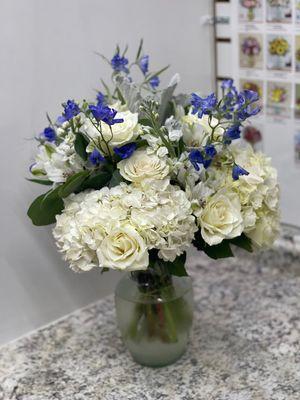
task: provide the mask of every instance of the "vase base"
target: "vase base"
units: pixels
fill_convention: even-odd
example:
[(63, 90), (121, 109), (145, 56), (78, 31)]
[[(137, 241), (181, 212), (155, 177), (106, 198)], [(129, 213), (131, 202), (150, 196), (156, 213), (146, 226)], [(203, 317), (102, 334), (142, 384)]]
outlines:
[(152, 368), (160, 368), (165, 367), (169, 365), (173, 364), (177, 361), (186, 353), (186, 349), (184, 349), (181, 353), (168, 359), (159, 361), (149, 360), (144, 360), (144, 358), (141, 359), (141, 358), (132, 354), (131, 355), (134, 361), (140, 365)]

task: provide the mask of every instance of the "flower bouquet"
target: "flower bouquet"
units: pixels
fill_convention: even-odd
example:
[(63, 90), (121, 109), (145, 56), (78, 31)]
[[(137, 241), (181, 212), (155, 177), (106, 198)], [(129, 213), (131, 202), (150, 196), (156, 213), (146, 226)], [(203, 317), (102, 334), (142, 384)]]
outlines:
[[(191, 245), (215, 259), (233, 256), (233, 247), (237, 246), (251, 252), (255, 248), (263, 248), (272, 244), (279, 230), (278, 191), (276, 172), (268, 159), (261, 153), (255, 154), (251, 147), (239, 142), (242, 123), (259, 112), (257, 93), (247, 90), (238, 93), (231, 79), (222, 83), (223, 97), (218, 101), (214, 93), (208, 96), (174, 94), (180, 78), (174, 75), (166, 89), (159, 89), (160, 75), (166, 68), (149, 73), (149, 56), (143, 53), (142, 41), (134, 59), (130, 64), (125, 52), (117, 48), (111, 60), (103, 57), (112, 69), (112, 86), (102, 81), (105, 93), (99, 92), (95, 100), (78, 102), (70, 99), (63, 104), (63, 113), (54, 121), (48, 116), (48, 126), (36, 137), (38, 148), (36, 159), (30, 168), (33, 182), (49, 186), (49, 190), (37, 198), (29, 207), (28, 214), (34, 225), (54, 224), (53, 233), (58, 248), (69, 265), (76, 272), (88, 271), (95, 268), (103, 272), (112, 269), (127, 272), (116, 289), (116, 308), (118, 322), (124, 341), (135, 359), (142, 364), (156, 366), (168, 364), (178, 358), (185, 350), (192, 321), (192, 294), (191, 283), (185, 268), (186, 252)], [(131, 76), (134, 68), (141, 72), (141, 82), (133, 82)]]
[(247, 66), (251, 68), (255, 66), (257, 56), (260, 54), (261, 50), (261, 46), (259, 42), (255, 37), (250, 36), (245, 38), (242, 42), (241, 47), (241, 51), (243, 55), (247, 57)]
[(240, 5), (248, 10), (247, 17), (249, 21), (253, 21), (255, 17), (255, 8), (260, 7), (261, 4), (259, 0), (240, 0)]

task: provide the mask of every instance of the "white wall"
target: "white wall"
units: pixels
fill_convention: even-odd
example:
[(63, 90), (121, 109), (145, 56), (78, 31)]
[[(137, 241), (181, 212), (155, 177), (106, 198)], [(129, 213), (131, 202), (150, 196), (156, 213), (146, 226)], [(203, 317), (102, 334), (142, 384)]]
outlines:
[(35, 196), (46, 189), (25, 181), (28, 167), (34, 153), (34, 142), (30, 139), (42, 130), (46, 124), (45, 111), (56, 117), (60, 111), (59, 104), (69, 98), (90, 98), (94, 96), (93, 89), (99, 87), (99, 78), (106, 75), (108, 69), (93, 52), (98, 51), (111, 56), (116, 42), (129, 44), (134, 52), (140, 37), (144, 38), (147, 51), (152, 56), (150, 65), (156, 68), (171, 63), (169, 76), (178, 70), (182, 78), (181, 88), (188, 91), (200, 89), (208, 93), (212, 87), (212, 73), (211, 28), (200, 26), (201, 15), (209, 13), (213, 0), (42, 0), (1, 0), (0, 25), (0, 74), (1, 188), (1, 209), (0, 320), (0, 342), (5, 342), (101, 297), (111, 291), (116, 280), (116, 274), (111, 273), (100, 276), (99, 271), (78, 275), (68, 270), (57, 253), (52, 238), (50, 228), (34, 228), (26, 216), (28, 206)]

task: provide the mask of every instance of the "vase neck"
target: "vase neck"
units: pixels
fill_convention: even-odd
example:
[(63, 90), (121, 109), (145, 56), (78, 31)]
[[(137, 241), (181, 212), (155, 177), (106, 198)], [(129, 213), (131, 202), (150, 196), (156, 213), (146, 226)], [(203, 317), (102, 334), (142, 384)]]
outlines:
[(160, 263), (159, 267), (154, 268), (148, 267), (147, 270), (131, 272), (131, 277), (137, 284), (140, 290), (144, 292), (149, 291), (153, 291), (153, 290), (172, 285), (172, 276), (166, 267), (164, 267), (163, 263)]

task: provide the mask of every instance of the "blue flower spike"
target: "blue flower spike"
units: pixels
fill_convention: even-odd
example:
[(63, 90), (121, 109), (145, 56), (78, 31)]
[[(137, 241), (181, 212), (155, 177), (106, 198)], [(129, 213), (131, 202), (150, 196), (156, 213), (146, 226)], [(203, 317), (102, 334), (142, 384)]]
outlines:
[(238, 180), (240, 176), (245, 175), (249, 175), (249, 172), (245, 170), (245, 169), (240, 166), (236, 164), (233, 166), (232, 173), (232, 177), (234, 181)]
[(94, 149), (90, 155), (89, 157), (89, 161), (90, 161), (92, 165), (96, 166), (105, 160), (105, 159), (97, 149)]
[(133, 154), (137, 147), (136, 143), (129, 143), (120, 147), (114, 148), (114, 150), (115, 154), (119, 156), (122, 159), (126, 159), (130, 157)]

